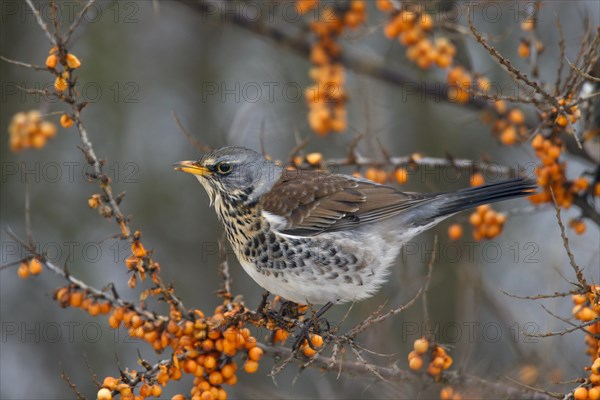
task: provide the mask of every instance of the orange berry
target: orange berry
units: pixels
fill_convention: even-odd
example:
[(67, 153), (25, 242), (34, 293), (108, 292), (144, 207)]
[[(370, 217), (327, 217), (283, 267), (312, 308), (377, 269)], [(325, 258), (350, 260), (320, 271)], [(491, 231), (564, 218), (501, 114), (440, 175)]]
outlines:
[(66, 55), (66, 62), (69, 68), (74, 69), (79, 68), (81, 65), (81, 63), (79, 59), (74, 55), (69, 53), (69, 54)]
[(452, 224), (448, 229), (448, 234), (449, 238), (453, 240), (457, 240), (461, 238), (463, 234), (463, 230), (461, 225), (459, 224)]
[(22, 262), (19, 266), (17, 270), (17, 274), (21, 279), (25, 279), (29, 276), (30, 272), (29, 268), (27, 264), (27, 263)]
[(102, 386), (109, 389), (110, 391), (115, 390), (116, 387), (119, 381), (116, 379), (112, 377), (106, 377), (103, 382), (103, 384)]
[(259, 365), (258, 362), (257, 362), (253, 360), (247, 360), (244, 365), (244, 370), (245, 372), (250, 374), (255, 373), (258, 369)]
[(441, 368), (436, 366), (432, 363), (431, 362), (428, 366), (427, 373), (432, 376), (434, 377), (438, 376), (441, 372)]
[(504, 130), (503, 130), (500, 136), (500, 140), (502, 144), (509, 146), (515, 144), (517, 141), (517, 132), (514, 126), (510, 125)]
[(57, 92), (61, 92), (65, 91), (68, 87), (68, 83), (66, 79), (62, 77), (58, 77), (55, 79), (54, 86), (54, 87)]
[(433, 26), (433, 20), (431, 16), (428, 14), (424, 13), (420, 16), (419, 21), (420, 28), (427, 31), (431, 29)]
[(405, 184), (408, 180), (408, 171), (404, 168), (397, 168), (395, 171), (395, 177), (396, 181), (400, 184)]
[(582, 220), (576, 220), (578, 221), (574, 221), (571, 225), (572, 228), (576, 234), (581, 235), (586, 232), (586, 225), (584, 221)]
[(426, 338), (416, 339), (413, 345), (414, 349), (417, 353), (422, 354), (426, 353), (429, 347), (429, 343), (427, 339)]
[(214, 371), (210, 373), (209, 377), (209, 381), (211, 385), (216, 386), (220, 385), (223, 381), (223, 377), (221, 373), (217, 371)]
[(216, 360), (214, 356), (210, 355), (211, 356), (207, 356), (204, 361), (204, 367), (208, 370), (212, 370), (216, 368)]
[(79, 307), (82, 305), (83, 299), (83, 293), (78, 291), (71, 293), (69, 300), (69, 302), (72, 307)]
[(422, 368), (423, 364), (423, 360), (419, 357), (413, 357), (409, 362), (409, 368), (415, 371), (419, 370)]
[(41, 135), (45, 138), (51, 138), (55, 136), (57, 131), (56, 127), (53, 123), (46, 121), (42, 121), (40, 125), (40, 131)]
[(446, 356), (444, 359), (444, 363), (442, 367), (443, 370), (449, 369), (453, 362), (453, 360), (450, 356)]
[(208, 390), (201, 393), (200, 398), (202, 400), (214, 400), (214, 397), (210, 390)]
[(519, 125), (524, 123), (525, 119), (525, 117), (523, 113), (518, 109), (513, 109), (509, 112), (508, 117), (509, 121), (515, 124)]
[(394, 8), (394, 6), (391, 0), (376, 0), (376, 7), (380, 10), (385, 12), (392, 11)]
[(249, 359), (254, 361), (258, 361), (262, 358), (263, 354), (263, 350), (261, 348), (257, 347), (253, 347), (248, 351), (248, 355)]
[(314, 347), (318, 348), (322, 346), (324, 342), (322, 336), (321, 336), (317, 334), (311, 334), (310, 337), (311, 342)]
[(235, 368), (230, 364), (226, 364), (221, 370), (221, 374), (224, 379), (228, 379), (232, 377), (233, 376), (235, 372)]
[(588, 390), (584, 387), (579, 387), (573, 392), (573, 396), (575, 400), (586, 400), (588, 397)]
[(561, 114), (562, 115), (557, 116), (555, 123), (561, 127), (563, 127), (567, 126), (568, 122), (567, 118), (566, 116)]
[(275, 343), (282, 343), (286, 341), (289, 335), (289, 333), (285, 330), (281, 329), (277, 329), (274, 334), (274, 338), (273, 339)]
[(600, 388), (598, 387), (593, 387), (588, 390), (587, 396), (588, 400), (596, 400), (600, 399)]
[(530, 53), (530, 48), (529, 43), (528, 43), (525, 41), (521, 41), (518, 47), (518, 54), (521, 58), (525, 58), (529, 57)]
[(309, 346), (305, 344), (303, 348), (302, 347), (303, 353), (306, 357), (310, 358), (314, 357), (317, 353), (316, 350), (313, 349)]
[(470, 178), (470, 185), (473, 186), (480, 186), (484, 184), (485, 182), (483, 175), (481, 173), (477, 172), (478, 173), (474, 173)]
[(62, 114), (60, 118), (60, 122), (62, 127), (67, 128), (71, 127), (73, 125), (73, 121), (70, 116), (69, 116), (66, 114)]
[(449, 67), (452, 63), (452, 56), (450, 56), (446, 54), (437, 53), (435, 57), (435, 62), (438, 67), (443, 69)]
[(112, 400), (112, 394), (110, 390), (106, 388), (101, 388), (97, 393), (97, 399), (100, 400)]
[(323, 155), (320, 153), (314, 152), (316, 153), (311, 153), (306, 155), (306, 159), (309, 164), (313, 166), (317, 166), (318, 165), (322, 162), (323, 158)]
[(155, 384), (156, 385), (152, 385), (151, 389), (151, 393), (153, 397), (159, 397), (162, 393), (162, 389), (159, 385)]
[(42, 264), (38, 259), (34, 258), (30, 260), (28, 268), (29, 268), (29, 272), (33, 275), (37, 275), (41, 273), (43, 268)]
[(52, 54), (48, 56), (46, 60), (46, 66), (49, 68), (54, 69), (56, 66), (58, 62), (58, 57), (54, 54)]
[(527, 32), (532, 31), (535, 27), (535, 19), (531, 18), (526, 18), (521, 24), (521, 28), (522, 30)]
[(483, 221), (482, 215), (481, 214), (477, 212), (474, 212), (470, 215), (469, 220), (470, 224), (476, 227), (480, 225)]

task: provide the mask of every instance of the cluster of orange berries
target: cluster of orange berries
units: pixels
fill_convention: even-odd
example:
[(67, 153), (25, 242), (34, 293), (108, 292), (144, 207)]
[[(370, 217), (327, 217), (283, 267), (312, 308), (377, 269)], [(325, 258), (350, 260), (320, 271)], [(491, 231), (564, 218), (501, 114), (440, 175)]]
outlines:
[(305, 339), (303, 343), (301, 344), (300, 349), (306, 357), (311, 358), (317, 354), (317, 350), (322, 347), (324, 342), (322, 336), (315, 334), (310, 334), (309, 336), (312, 347), (309, 345), (308, 340)]
[(573, 393), (574, 400), (596, 400), (600, 399), (600, 352), (598, 355), (593, 361), (591, 367), (585, 367), (590, 370), (590, 374), (588, 379), (590, 385), (578, 387)]
[[(407, 47), (406, 54), (408, 59), (412, 61), (421, 69), (427, 69), (435, 64), (440, 68), (445, 69), (453, 64), (456, 51), (455, 46), (445, 37), (438, 37), (433, 41), (427, 37), (434, 25), (433, 18), (419, 7), (411, 7), (411, 10), (405, 9), (393, 14), (384, 29), (384, 35), (390, 39), (398, 39), (400, 43)], [(393, 6), (388, 2), (378, 2), (377, 5), (379, 9), (385, 12), (393, 11)]]
[(527, 138), (529, 131), (525, 123), (525, 117), (522, 111), (516, 108), (508, 110), (506, 104), (502, 99), (495, 102), (495, 108), (499, 116), (494, 120), (492, 131), (503, 145), (510, 146), (522, 141)]
[[(388, 182), (396, 182), (399, 184), (404, 184), (408, 181), (409, 173), (407, 169), (403, 167), (399, 167), (395, 168), (393, 172), (388, 172), (382, 168), (374, 167), (370, 167), (365, 170), (364, 176), (365, 178), (381, 184), (384, 184)], [(356, 171), (355, 176), (357, 177), (361, 177), (360, 173)]]
[(106, 377), (103, 382), (102, 387), (97, 394), (97, 400), (112, 400), (113, 398), (112, 393), (116, 391), (120, 394), (121, 399), (140, 400), (151, 397), (160, 397), (162, 393), (162, 387), (157, 384), (153, 384), (143, 383), (139, 389), (139, 395), (134, 396), (133, 391), (129, 384), (123, 382), (119, 379), (112, 377)]
[(345, 131), (347, 124), (347, 112), (345, 103), (347, 98), (344, 87), (344, 70), (341, 64), (336, 63), (332, 64), (324, 64), (313, 67), (310, 71), (311, 78), (315, 83), (305, 89), (305, 97), (309, 108), (308, 119), (309, 124), (312, 130), (319, 135), (324, 136), (331, 131), (340, 132)]
[(8, 128), (9, 134), (9, 145), (12, 152), (17, 152), (27, 148), (32, 148), (39, 149), (45, 146), (48, 139), (56, 135), (57, 129), (55, 125), (51, 122), (43, 120), (40, 112), (36, 110), (32, 110), (28, 112), (20, 112), (14, 115)]
[(32, 258), (28, 261), (22, 261), (19, 266), (17, 270), (17, 274), (19, 278), (24, 279), (28, 278), (31, 275), (38, 275), (42, 272), (43, 266), (39, 260), (35, 258)]
[(54, 294), (54, 299), (58, 302), (61, 307), (69, 307), (80, 308), (86, 311), (93, 316), (109, 314), (112, 309), (112, 305), (109, 301), (99, 300), (85, 291), (80, 289), (74, 285), (71, 285), (57, 289)]
[(473, 90), (476, 89), (482, 92), (487, 92), (491, 85), (488, 79), (484, 77), (474, 77), (471, 73), (461, 66), (455, 66), (450, 69), (447, 74), (448, 91), (447, 96), (450, 101), (456, 102), (461, 104), (465, 104), (469, 102)]
[[(566, 167), (566, 162), (560, 162), (559, 159), (562, 152), (562, 142), (560, 138), (553, 136), (546, 139), (539, 133), (533, 139), (531, 144), (537, 157), (541, 160), (541, 165), (536, 168), (535, 172), (538, 178), (537, 182), (543, 191), (529, 197), (531, 202), (536, 204), (552, 202), (552, 191), (559, 206), (569, 208), (572, 204), (574, 196), (583, 193), (589, 189), (589, 182), (587, 178), (583, 177), (579, 177), (568, 183), (565, 173)], [(582, 233), (585, 229), (585, 225), (580, 225), (584, 222), (579, 222), (573, 226), (577, 233)]]
[(497, 236), (502, 232), (504, 224), (506, 221), (506, 215), (502, 213), (497, 212), (491, 208), (491, 206), (486, 204), (477, 207), (475, 211), (469, 216), (469, 221), (473, 228), (473, 238), (478, 241), (484, 239), (492, 239)]
[(435, 344), (431, 347), (429, 342), (426, 338), (416, 339), (413, 345), (414, 350), (410, 352), (408, 356), (409, 368), (415, 371), (419, 371), (423, 367), (424, 363), (423, 359), (426, 355), (430, 360), (427, 370), (428, 374), (436, 379), (440, 377), (442, 371), (448, 369), (452, 364), (453, 360), (446, 352), (444, 348), (439, 345)]
[[(175, 351), (170, 365), (160, 365), (160, 369), (155, 378), (157, 384), (164, 386), (171, 380), (180, 380), (183, 373), (195, 376), (190, 394), (192, 400), (226, 400), (227, 394), (221, 385), (236, 385), (238, 364), (232, 359), (240, 352), (244, 352), (246, 360), (242, 369), (247, 373), (256, 373), (264, 351), (257, 346), (257, 340), (251, 334), (249, 329), (239, 326), (231, 326), (224, 330), (220, 328), (224, 321), (239, 311), (239, 307), (234, 306), (232, 311), (226, 311), (223, 305), (215, 309), (213, 317), (207, 319), (201, 311), (194, 310), (195, 321), (181, 319), (181, 315), (173, 309), (170, 320), (149, 320), (135, 311), (121, 307), (116, 308), (109, 318), (109, 325), (116, 330), (121, 324), (128, 330), (130, 336), (139, 338), (149, 342), (158, 353), (169, 346)], [(145, 385), (151, 390), (145, 390), (143, 385), (139, 390), (139, 395), (143, 398), (156, 395), (156, 385)], [(118, 382), (112, 381), (114, 385), (104, 387), (112, 391), (118, 388)], [(131, 394), (131, 388), (127, 389), (123, 386), (124, 391)], [(173, 398), (185, 398), (182, 394)]]
[[(574, 294), (572, 298), (574, 305), (572, 313), (575, 318), (583, 322), (589, 322), (594, 320), (600, 316), (600, 285), (592, 285), (588, 293), (580, 294)], [(589, 332), (586, 336), (586, 342), (588, 346), (586, 353), (595, 358), (600, 356), (600, 341), (593, 336), (594, 335), (600, 334), (600, 321), (597, 322), (586, 327)], [(596, 384), (600, 383), (600, 371), (598, 371), (599, 376), (597, 378)]]
[[(46, 60), (46, 67), (55, 73), (56, 77), (54, 83), (55, 90), (60, 93), (68, 89), (69, 85), (68, 80), (70, 76), (70, 71), (79, 68), (81, 64), (80, 60), (73, 54), (67, 53), (61, 58), (57, 47), (52, 47), (49, 52), (49, 55)], [(60, 62), (63, 67), (63, 71), (61, 72), (57, 71), (56, 68)]]
[[(581, 116), (581, 112), (577, 104), (567, 108), (564, 107), (573, 100), (571, 95), (566, 98), (562, 98), (558, 100), (558, 104), (565, 109), (563, 113), (559, 112), (558, 108), (554, 107), (552, 109), (552, 114), (551, 114), (554, 118), (554, 122), (558, 127), (563, 128), (570, 124), (574, 124)], [(541, 116), (544, 118), (545, 114)]]
[[(311, 50), (310, 59), (314, 66), (310, 71), (310, 77), (315, 83), (305, 90), (305, 97), (309, 108), (308, 121), (312, 130), (319, 135), (325, 135), (331, 131), (340, 132), (345, 131), (347, 124), (346, 106), (347, 96), (344, 89), (345, 78), (343, 66), (337, 60), (341, 52), (341, 46), (335, 41), (345, 28), (355, 29), (366, 19), (366, 3), (362, 0), (352, 0), (347, 9), (339, 9), (329, 6), (325, 7), (319, 15), (319, 19), (310, 23), (311, 30), (317, 35), (317, 40)], [(297, 4), (301, 12), (305, 12), (317, 6), (318, 2), (305, 2), (299, 0)]]
[[(473, 229), (473, 236), (474, 240), (491, 239), (499, 235), (503, 231), (503, 226), (507, 219), (505, 214), (494, 211), (488, 203), (477, 207), (474, 212), (470, 214), (469, 221)], [(479, 172), (472, 174), (470, 180), (470, 185), (474, 187), (483, 185), (485, 182), (484, 176)], [(449, 235), (452, 239), (452, 233), (449, 229)]]
[(440, 399), (443, 400), (462, 400), (463, 397), (450, 386), (445, 386), (441, 388), (440, 393)]

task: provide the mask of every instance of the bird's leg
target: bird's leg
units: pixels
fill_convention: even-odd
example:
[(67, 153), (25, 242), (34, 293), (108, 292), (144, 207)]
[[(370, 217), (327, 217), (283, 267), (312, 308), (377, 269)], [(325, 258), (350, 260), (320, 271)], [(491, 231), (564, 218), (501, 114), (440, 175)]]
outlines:
[(266, 316), (265, 309), (270, 292), (269, 291), (265, 291), (267, 292), (263, 293), (262, 298), (257, 310), (257, 313), (263, 316), (263, 317)]
[(314, 346), (309, 336), (311, 329), (314, 330), (320, 331), (319, 327), (320, 323), (324, 322), (328, 331), (329, 329), (329, 322), (322, 316), (333, 306), (333, 302), (328, 302), (323, 306), (310, 318), (305, 321), (299, 335), (294, 344), (292, 348), (293, 351), (297, 351), (305, 339), (311, 349), (315, 350)]

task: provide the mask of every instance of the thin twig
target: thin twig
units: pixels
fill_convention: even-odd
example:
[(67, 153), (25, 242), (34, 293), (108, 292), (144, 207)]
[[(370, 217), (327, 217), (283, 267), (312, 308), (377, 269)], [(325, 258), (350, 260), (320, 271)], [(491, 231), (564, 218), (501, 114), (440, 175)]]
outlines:
[(36, 7), (34, 5), (31, 0), (26, 0), (27, 5), (30, 7), (35, 17), (38, 24), (50, 41), (54, 46), (57, 46), (57, 41), (54, 35), (49, 31), (47, 26)]

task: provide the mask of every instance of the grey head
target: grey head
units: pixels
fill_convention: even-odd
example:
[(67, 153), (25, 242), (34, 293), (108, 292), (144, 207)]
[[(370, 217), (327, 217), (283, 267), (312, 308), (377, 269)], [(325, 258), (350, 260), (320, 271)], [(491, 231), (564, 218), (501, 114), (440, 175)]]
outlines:
[(269, 191), (281, 176), (282, 168), (274, 163), (265, 159), (262, 155), (248, 148), (236, 146), (225, 146), (204, 154), (198, 161), (183, 161), (175, 164), (175, 169), (195, 175), (207, 192), (211, 200), (211, 204), (216, 200), (225, 202), (234, 206), (255, 203), (261, 195)]

